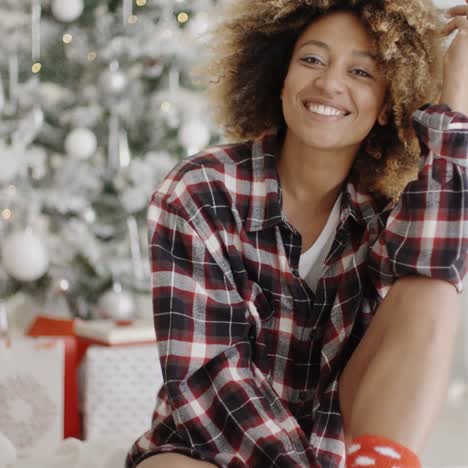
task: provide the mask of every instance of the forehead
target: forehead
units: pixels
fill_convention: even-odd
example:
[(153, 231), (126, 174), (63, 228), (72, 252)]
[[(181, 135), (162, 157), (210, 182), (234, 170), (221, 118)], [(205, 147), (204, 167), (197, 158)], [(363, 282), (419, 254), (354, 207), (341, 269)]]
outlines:
[(323, 16), (312, 21), (305, 29), (299, 37), (296, 43), (295, 49), (300, 48), (303, 44), (310, 40), (322, 42), (328, 44), (330, 48), (337, 47), (346, 47), (350, 49), (357, 49), (370, 52), (373, 50), (371, 38), (362, 21), (356, 14), (346, 11), (337, 11)]

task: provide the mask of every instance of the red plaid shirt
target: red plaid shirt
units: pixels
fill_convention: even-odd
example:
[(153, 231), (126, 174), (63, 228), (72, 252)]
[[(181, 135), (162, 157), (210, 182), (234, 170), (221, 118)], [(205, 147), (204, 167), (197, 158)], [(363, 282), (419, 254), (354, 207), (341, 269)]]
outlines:
[(149, 209), (149, 231), (155, 328), (164, 383), (159, 392), (151, 429), (135, 442), (128, 456), (126, 467), (133, 467), (147, 457), (163, 452), (177, 452), (224, 467), (340, 467), (345, 463), (345, 447), (338, 395), (338, 376), (364, 334), (376, 310), (398, 277), (415, 274), (447, 280), (461, 293), (463, 278), (467, 270), (468, 230), (468, 118), (444, 105), (424, 105), (412, 117), (422, 150), (418, 179), (409, 183), (397, 203), (360, 193), (348, 179), (343, 192), (339, 223), (315, 295), (298, 273), (302, 237), (283, 217), (280, 181), (274, 164), (279, 145), (275, 134), (266, 134), (254, 141), (212, 148), (181, 162), (173, 169), (153, 195)]

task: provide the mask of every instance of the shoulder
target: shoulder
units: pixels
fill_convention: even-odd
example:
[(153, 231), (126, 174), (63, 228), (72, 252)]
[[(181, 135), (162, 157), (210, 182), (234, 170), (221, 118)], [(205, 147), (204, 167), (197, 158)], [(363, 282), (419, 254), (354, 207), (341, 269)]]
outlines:
[(252, 174), (252, 140), (238, 143), (219, 145), (208, 148), (179, 162), (167, 175), (154, 191), (151, 199), (152, 203), (156, 202), (161, 203), (178, 211), (182, 210), (192, 217), (201, 210), (212, 210), (224, 206), (233, 206), (233, 200), (236, 190), (240, 190), (244, 193), (249, 191)]

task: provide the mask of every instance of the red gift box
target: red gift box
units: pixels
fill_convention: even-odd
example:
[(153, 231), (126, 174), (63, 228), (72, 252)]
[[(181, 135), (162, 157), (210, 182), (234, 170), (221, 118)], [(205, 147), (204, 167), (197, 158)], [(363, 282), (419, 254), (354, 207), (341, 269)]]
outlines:
[(64, 393), (65, 397), (64, 406), (64, 438), (70, 437), (81, 438), (81, 428), (79, 412), (78, 386), (77, 377), (77, 367), (79, 363), (78, 348), (77, 340), (74, 335), (74, 320), (70, 319), (61, 319), (45, 316), (38, 316), (35, 320), (26, 334), (32, 337), (48, 336), (58, 338), (64, 341), (65, 355), (64, 386)]

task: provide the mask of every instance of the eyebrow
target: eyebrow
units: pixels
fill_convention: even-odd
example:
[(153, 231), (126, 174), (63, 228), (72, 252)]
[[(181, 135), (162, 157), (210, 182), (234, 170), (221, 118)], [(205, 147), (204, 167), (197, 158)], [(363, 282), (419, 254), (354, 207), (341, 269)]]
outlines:
[[(309, 40), (300, 45), (299, 49), (307, 45), (312, 44), (328, 50), (330, 50), (330, 47), (325, 43), (321, 41), (315, 40)], [(370, 52), (369, 51), (357, 50), (352, 50), (352, 55), (360, 56), (372, 59), (374, 61), (376, 61), (376, 56)]]

